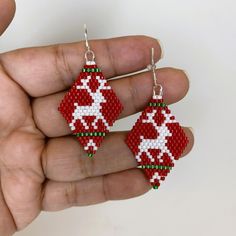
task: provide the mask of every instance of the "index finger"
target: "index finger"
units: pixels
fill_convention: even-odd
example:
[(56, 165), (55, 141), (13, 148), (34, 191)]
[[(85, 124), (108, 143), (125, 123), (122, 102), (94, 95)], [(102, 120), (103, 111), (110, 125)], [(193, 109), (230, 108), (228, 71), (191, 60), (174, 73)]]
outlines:
[(0, 36), (3, 33), (12, 20), (15, 12), (15, 4), (14, 0), (1, 0), (0, 3)]
[[(84, 58), (85, 48), (84, 42), (64, 44), (44, 47), (30, 48), (17, 50), (0, 55), (0, 60), (6, 71), (30, 96), (35, 97), (43, 96), (64, 90), (70, 87), (81, 70), (85, 62)], [(145, 36), (128, 36), (124, 37), (100, 40), (94, 40), (90, 41), (90, 47), (95, 52), (97, 65), (101, 68), (104, 75), (107, 78), (134, 72), (145, 68), (150, 62), (150, 48), (155, 48), (155, 60), (157, 61), (161, 55), (161, 49), (157, 40), (153, 38)]]

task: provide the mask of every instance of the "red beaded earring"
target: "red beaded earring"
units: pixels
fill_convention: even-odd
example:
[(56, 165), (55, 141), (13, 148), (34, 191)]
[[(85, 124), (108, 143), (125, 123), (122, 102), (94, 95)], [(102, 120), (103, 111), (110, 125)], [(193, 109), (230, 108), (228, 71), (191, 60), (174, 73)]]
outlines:
[(86, 62), (82, 70), (77, 79), (70, 89), (66, 94), (60, 104), (59, 108), (58, 108), (68, 123), (70, 128), (87, 153), (89, 157), (93, 157), (105, 136), (121, 112), (123, 108), (120, 102), (109, 84), (102, 73), (100, 68), (97, 67), (95, 60), (95, 54), (90, 48), (88, 42), (87, 29), (85, 24), (85, 41), (86, 47), (85, 58)]
[(176, 160), (178, 160), (188, 143), (188, 140), (183, 130), (167, 106), (163, 101), (162, 94), (163, 96), (163, 89), (161, 85), (157, 83), (156, 73), (155, 72), (156, 66), (154, 62), (154, 51), (153, 47), (151, 52), (152, 58), (151, 57), (152, 64), (148, 68), (152, 70), (154, 80), (153, 95), (146, 109), (144, 110), (127, 137), (126, 142), (129, 147), (134, 154), (138, 164), (138, 168), (143, 169), (153, 188), (157, 189), (173, 167)]

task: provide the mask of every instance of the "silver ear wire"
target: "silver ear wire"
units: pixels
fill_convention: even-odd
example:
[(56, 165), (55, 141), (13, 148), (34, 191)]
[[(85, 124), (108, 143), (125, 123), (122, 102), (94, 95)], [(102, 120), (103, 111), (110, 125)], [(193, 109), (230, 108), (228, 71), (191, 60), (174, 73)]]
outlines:
[(156, 65), (154, 59), (154, 48), (151, 48), (151, 68), (153, 73), (154, 85), (155, 87), (157, 84), (157, 79), (155, 71), (156, 69)]
[(88, 33), (87, 26), (88, 25), (84, 24), (84, 30), (85, 44), (88, 52), (89, 50), (90, 52), (90, 49), (88, 41)]
[[(90, 61), (94, 61), (95, 59), (95, 55), (94, 53), (90, 48), (88, 40), (88, 32), (86, 24), (84, 24), (84, 31), (85, 43), (86, 49), (85, 56), (86, 62)], [(91, 58), (91, 59), (88, 58), (92, 57)]]
[(147, 66), (148, 70), (152, 70), (154, 83), (153, 90), (153, 96), (162, 96), (163, 94), (163, 89), (162, 85), (161, 85), (157, 83), (156, 70), (156, 66), (154, 58), (154, 48), (151, 48), (151, 64)]

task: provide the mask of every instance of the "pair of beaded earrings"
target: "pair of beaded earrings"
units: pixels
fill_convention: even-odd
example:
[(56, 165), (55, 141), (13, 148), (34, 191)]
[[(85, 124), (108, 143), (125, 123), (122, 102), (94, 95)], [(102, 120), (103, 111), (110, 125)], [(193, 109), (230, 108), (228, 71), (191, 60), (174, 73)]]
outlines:
[[(110, 86), (101, 71), (96, 65), (94, 52), (90, 49), (87, 36), (87, 30), (85, 25), (85, 42), (86, 46), (85, 59), (86, 62), (81, 72), (69, 91), (65, 95), (58, 108), (68, 123), (71, 130), (83, 147), (89, 157), (93, 157), (106, 135), (123, 109), (123, 106)], [(183, 130), (164, 102), (162, 97), (163, 93), (163, 89), (161, 85), (157, 83), (156, 71), (156, 66), (154, 60), (154, 50), (152, 47), (151, 54), (151, 64), (147, 69), (152, 70), (154, 83), (152, 97), (146, 108), (139, 117), (134, 126), (127, 136), (126, 143), (133, 153), (138, 164), (137, 168), (143, 169), (153, 188), (157, 189), (173, 167), (176, 160), (178, 160), (187, 145), (188, 140)]]

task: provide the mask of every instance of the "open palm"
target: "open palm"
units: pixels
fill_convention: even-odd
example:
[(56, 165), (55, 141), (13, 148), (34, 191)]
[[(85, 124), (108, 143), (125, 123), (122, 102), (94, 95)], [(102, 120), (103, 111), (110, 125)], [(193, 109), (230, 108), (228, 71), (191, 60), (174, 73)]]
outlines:
[[(57, 109), (58, 105), (66, 91), (76, 78), (84, 63), (84, 42), (69, 44), (57, 45), (45, 47), (22, 49), (6, 53), (0, 55), (0, 199), (0, 235), (10, 235), (26, 226), (43, 210), (49, 211), (60, 210), (73, 206), (89, 205), (111, 200), (131, 198), (147, 192), (151, 187), (141, 170), (136, 168), (137, 164), (131, 152), (124, 142), (127, 132), (111, 132), (104, 140), (94, 159), (88, 158), (80, 145), (75, 138), (70, 135), (70, 131), (65, 121)], [(146, 67), (150, 59), (150, 48), (154, 46), (156, 54), (156, 60), (160, 59), (161, 49), (156, 39), (143, 36), (133, 36), (112, 39), (91, 41), (90, 44), (97, 56), (97, 62), (107, 79), (140, 70)], [(121, 79), (110, 81), (110, 84), (124, 106), (125, 107), (119, 118), (125, 117), (140, 111), (145, 107), (151, 96), (153, 83), (151, 73), (147, 72), (132, 76), (127, 76)], [(183, 71), (171, 68), (158, 69), (158, 79), (165, 89), (164, 100), (169, 104), (178, 101), (184, 97), (188, 89), (188, 79)], [(12, 13), (10, 1), (4, 0), (2, 4), (9, 5), (8, 14), (1, 22), (0, 30), (3, 31), (10, 20)], [(191, 141), (184, 154), (191, 149), (193, 141), (192, 135), (188, 128), (183, 128)]]

